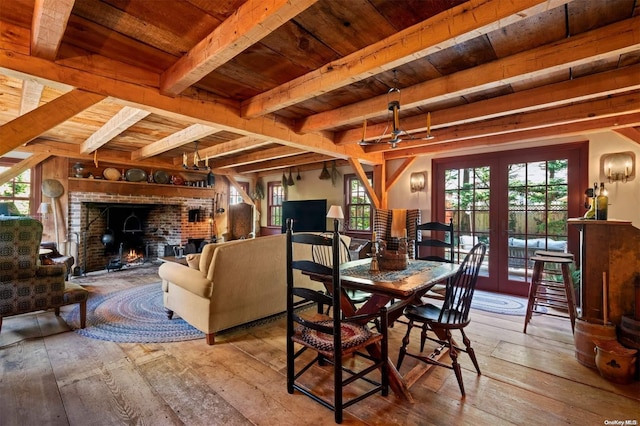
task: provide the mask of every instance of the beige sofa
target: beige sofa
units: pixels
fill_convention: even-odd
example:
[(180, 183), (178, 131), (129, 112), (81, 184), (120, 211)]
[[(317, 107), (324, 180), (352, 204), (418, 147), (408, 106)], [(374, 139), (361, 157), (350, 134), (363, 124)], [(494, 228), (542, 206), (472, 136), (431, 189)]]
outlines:
[[(216, 332), (286, 311), (286, 239), (284, 234), (205, 245), (201, 254), (189, 256), (190, 267), (173, 262), (164, 263), (159, 269), (164, 295), (164, 306), (169, 312), (170, 318), (175, 313), (196, 328), (204, 332), (208, 344), (213, 344)], [(321, 290), (323, 285), (304, 277), (310, 288)], [(310, 252), (294, 252), (294, 258), (311, 258)], [(349, 243), (348, 237), (343, 237)]]

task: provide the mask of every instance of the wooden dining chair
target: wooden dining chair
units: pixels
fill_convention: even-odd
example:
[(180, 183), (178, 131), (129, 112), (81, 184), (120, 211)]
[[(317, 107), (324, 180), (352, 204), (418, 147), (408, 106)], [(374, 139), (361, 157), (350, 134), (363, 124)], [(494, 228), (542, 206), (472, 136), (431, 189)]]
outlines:
[[(453, 221), (451, 218), (449, 223), (435, 222), (437, 221), (423, 223), (416, 226), (417, 232), (422, 237), (416, 239), (415, 244), (416, 259), (445, 262), (450, 263), (454, 263), (454, 230)], [(446, 281), (437, 284), (422, 297), (439, 300), (443, 300), (446, 289)], [(426, 236), (424, 232), (430, 233)]]
[[(296, 390), (335, 412), (335, 423), (341, 423), (344, 409), (365, 398), (380, 392), (385, 397), (388, 393), (388, 367), (387, 312), (385, 307), (373, 314), (346, 317), (341, 308), (343, 295), (340, 278), (340, 237), (338, 231), (338, 221), (334, 219), (334, 231), (331, 237), (306, 233), (293, 233), (293, 221), (288, 218), (286, 236), (287, 256), (287, 390), (290, 395)], [(303, 374), (313, 375), (322, 370), (309, 368), (316, 363), (322, 365), (331, 364), (333, 372), (333, 400), (327, 399), (325, 390), (315, 389), (304, 384), (300, 379)], [(308, 259), (293, 259), (294, 246), (303, 244), (331, 247), (331, 267)], [(328, 294), (296, 285), (296, 271), (321, 277), (328, 284)], [(312, 314), (308, 309), (300, 313), (296, 308), (300, 301), (332, 306), (332, 316), (319, 313)], [(362, 352), (369, 345), (380, 345), (379, 357)], [(300, 358), (308, 350), (315, 351), (315, 356), (310, 360)], [(378, 319), (378, 330), (371, 330), (367, 324), (374, 319)], [(359, 361), (345, 368), (344, 362), (357, 356)], [(349, 385), (349, 395), (355, 395), (345, 402), (344, 389)], [(375, 370), (380, 370), (380, 380), (370, 377)], [(356, 386), (356, 380), (364, 386)]]
[[(416, 259), (437, 261), (453, 263), (454, 259), (454, 230), (453, 221), (451, 218), (449, 223), (433, 222), (428, 222), (417, 225), (417, 232), (422, 234), (420, 239), (416, 239), (415, 244)], [(425, 248), (422, 252), (428, 251), (426, 254), (421, 254), (421, 248)], [(424, 232), (429, 232), (429, 236), (425, 236)]]
[[(441, 307), (430, 303), (414, 306), (405, 307), (404, 314), (408, 321), (407, 331), (403, 339), (398, 358), (397, 368), (400, 369), (405, 356), (409, 356), (424, 362), (454, 370), (462, 395), (465, 395), (460, 366), (458, 362), (458, 353), (462, 351), (468, 353), (478, 374), (481, 374), (477, 360), (469, 338), (465, 335), (464, 328), (470, 323), (469, 312), (480, 268), (486, 252), (486, 245), (478, 242), (466, 256), (454, 277), (448, 282), (444, 300)], [(410, 342), (410, 333), (415, 324), (421, 325), (421, 332), (420, 353), (411, 353), (406, 349)], [(428, 355), (423, 354), (425, 342), (428, 339), (441, 345)], [(444, 348), (447, 348), (452, 364), (446, 364), (437, 358)], [(452, 330), (459, 330), (462, 336), (464, 348), (457, 345), (454, 341), (452, 335)], [(435, 337), (429, 336), (430, 331)]]
[[(332, 247), (323, 245), (312, 245), (312, 261), (331, 267), (332, 265)], [(360, 290), (352, 289), (348, 289), (347, 291), (352, 302), (358, 304), (366, 302), (371, 296), (371, 294)], [(344, 239), (340, 238), (339, 251), (339, 259), (341, 264), (351, 261), (351, 254), (349, 248), (345, 242)], [(325, 236), (332, 237), (332, 234), (322, 234)]]

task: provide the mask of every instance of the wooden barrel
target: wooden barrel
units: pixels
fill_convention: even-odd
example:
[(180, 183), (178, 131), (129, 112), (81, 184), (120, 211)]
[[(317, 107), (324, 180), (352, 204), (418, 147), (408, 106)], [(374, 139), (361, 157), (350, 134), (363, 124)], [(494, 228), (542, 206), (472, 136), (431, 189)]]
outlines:
[(611, 324), (606, 325), (588, 322), (581, 319), (576, 319), (574, 332), (575, 356), (579, 363), (590, 368), (596, 369), (595, 356), (595, 346), (594, 339), (600, 341), (617, 340), (616, 333), (616, 329), (615, 325)]
[[(629, 316), (622, 316), (620, 327), (618, 331), (620, 343), (627, 347), (631, 348), (640, 349), (640, 321)], [(636, 369), (636, 380), (640, 380), (640, 357), (638, 357)]]

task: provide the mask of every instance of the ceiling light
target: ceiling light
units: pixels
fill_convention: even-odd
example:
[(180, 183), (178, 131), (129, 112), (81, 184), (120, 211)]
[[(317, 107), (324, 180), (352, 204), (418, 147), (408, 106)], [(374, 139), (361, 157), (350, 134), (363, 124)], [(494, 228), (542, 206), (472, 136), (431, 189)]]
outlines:
[[(393, 148), (397, 147), (399, 142), (403, 142), (401, 136), (406, 136), (411, 140), (429, 140), (435, 138), (431, 134), (431, 112), (427, 113), (427, 135), (423, 138), (414, 138), (406, 131), (401, 128), (399, 119), (400, 101), (400, 90), (398, 86), (397, 70), (393, 70), (394, 76), (393, 80), (394, 86), (388, 90), (387, 95), (388, 101), (387, 105), (388, 115), (388, 122), (387, 126), (381, 135), (377, 139), (370, 141), (366, 141), (366, 134), (367, 120), (365, 119), (363, 123), (362, 138), (358, 145), (364, 146), (388, 143)], [(387, 133), (389, 129), (391, 125), (391, 132)], [(387, 140), (388, 134), (392, 137)]]

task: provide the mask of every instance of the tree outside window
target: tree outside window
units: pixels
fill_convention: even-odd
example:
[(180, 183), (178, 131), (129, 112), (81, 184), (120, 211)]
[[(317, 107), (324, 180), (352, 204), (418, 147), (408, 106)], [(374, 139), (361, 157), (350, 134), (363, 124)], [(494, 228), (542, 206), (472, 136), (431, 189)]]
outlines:
[[(244, 202), (243, 198), (236, 188), (234, 186), (230, 186), (229, 201), (229, 205), (239, 204)], [(241, 186), (245, 193), (248, 193), (249, 189), (249, 183), (247, 182), (239, 182), (237, 183)]]
[[(350, 231), (361, 232), (371, 231), (372, 227), (372, 213), (373, 209), (369, 198), (366, 192), (365, 188), (355, 174), (350, 174), (344, 176), (345, 186), (346, 217), (345, 219), (346, 229)], [(372, 172), (366, 174), (370, 184), (372, 183)]]
[(282, 204), (284, 200), (284, 188), (281, 182), (268, 182), (268, 197), (267, 201), (268, 205), (268, 211), (267, 226), (274, 227), (282, 227)]
[[(30, 215), (31, 176), (31, 170), (28, 169), (0, 186), (0, 202), (13, 202), (19, 211), (21, 215)], [(8, 166), (0, 166), (0, 174), (10, 169)]]

